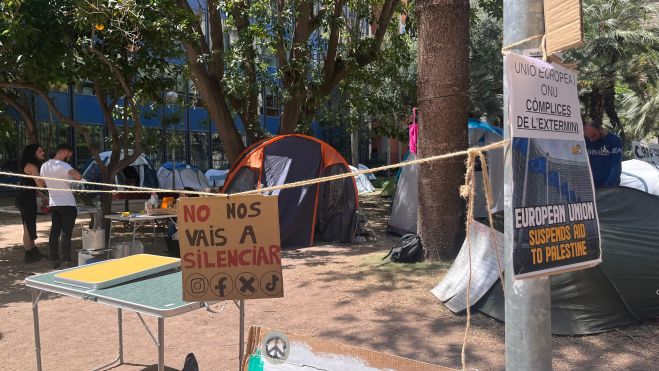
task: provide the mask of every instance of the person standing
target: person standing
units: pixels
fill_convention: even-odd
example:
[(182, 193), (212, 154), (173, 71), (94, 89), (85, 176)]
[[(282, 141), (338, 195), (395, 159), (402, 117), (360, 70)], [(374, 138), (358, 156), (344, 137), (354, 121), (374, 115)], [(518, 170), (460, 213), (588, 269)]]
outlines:
[(66, 144), (61, 144), (57, 148), (54, 158), (43, 164), (41, 168), (41, 176), (52, 179), (45, 179), (46, 184), (49, 189), (49, 206), (51, 210), (52, 224), (49, 241), (50, 257), (54, 269), (59, 268), (61, 263), (66, 267), (71, 267), (71, 241), (72, 233), (77, 215), (77, 207), (75, 198), (69, 184), (68, 179), (81, 180), (81, 174), (70, 166), (67, 162), (71, 159), (73, 152), (72, 147)]
[(620, 138), (615, 134), (608, 131), (602, 127), (601, 123), (594, 123), (591, 121), (584, 121), (584, 134), (586, 141), (587, 150), (595, 187), (619, 185), (622, 168), (622, 144)]
[[(23, 240), (25, 252), (24, 263), (33, 263), (38, 261), (43, 257), (35, 243), (37, 236), (36, 228), (37, 206), (37, 195), (46, 198), (44, 194), (35, 189), (19, 189), (19, 193), (15, 199), (15, 206), (19, 210), (23, 224)], [(25, 175), (39, 176), (41, 166), (45, 158), (45, 153), (40, 144), (30, 144), (24, 148), (19, 167)], [(34, 187), (38, 186), (42, 187), (46, 184), (40, 179), (21, 177), (19, 185)]]

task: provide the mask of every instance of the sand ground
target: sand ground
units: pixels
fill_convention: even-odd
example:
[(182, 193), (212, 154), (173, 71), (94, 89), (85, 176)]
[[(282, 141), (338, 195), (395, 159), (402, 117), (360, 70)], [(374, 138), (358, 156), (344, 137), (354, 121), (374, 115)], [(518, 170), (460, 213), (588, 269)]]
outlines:
[[(388, 203), (377, 196), (362, 197), (362, 206), (369, 218), (375, 237), (362, 244), (350, 246), (318, 246), (311, 248), (285, 251), (283, 255), (285, 298), (246, 301), (246, 325), (258, 325), (349, 344), (450, 367), (460, 368), (460, 353), (466, 317), (453, 315), (436, 300), (429, 290), (439, 282), (450, 263), (422, 263), (410, 265), (381, 264), (381, 260), (396, 239), (384, 233)], [(86, 370), (98, 367), (115, 357), (117, 344), (116, 309), (74, 298), (51, 294), (44, 297), (40, 303), (42, 355), (44, 370)], [(25, 277), (50, 270), (47, 262), (25, 265), (22, 261), (22, 228), (18, 216), (0, 215), (0, 336), (1, 370), (35, 370), (34, 341), (30, 291), (24, 284)], [(238, 362), (238, 309), (232, 304), (215, 304), (212, 309), (220, 313), (199, 310), (165, 320), (165, 358), (168, 368), (180, 369), (187, 353), (194, 352), (202, 370), (236, 370)], [(659, 369), (659, 327), (656, 323), (634, 326), (598, 335), (575, 337), (553, 337), (553, 369), (634, 370)], [(481, 370), (504, 369), (504, 325), (481, 314), (474, 314), (467, 356), (468, 367)], [(115, 370), (136, 370), (155, 369), (157, 355), (155, 347), (135, 314), (127, 313), (124, 318), (125, 364)], [(39, 246), (45, 253), (50, 223), (48, 215), (38, 218)], [(147, 252), (164, 254), (164, 244), (161, 240), (158, 250), (147, 244)], [(80, 248), (80, 227), (75, 228), (74, 247)], [(156, 320), (146, 317), (147, 322), (155, 332)], [(118, 229), (117, 233), (125, 239), (130, 231)]]

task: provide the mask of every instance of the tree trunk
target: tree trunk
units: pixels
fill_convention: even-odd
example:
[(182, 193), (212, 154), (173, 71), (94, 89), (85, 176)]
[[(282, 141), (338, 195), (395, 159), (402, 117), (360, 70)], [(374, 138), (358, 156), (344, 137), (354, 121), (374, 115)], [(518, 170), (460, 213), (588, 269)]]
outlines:
[[(105, 218), (106, 215), (110, 215), (112, 211), (112, 193), (100, 193), (101, 207), (101, 217), (103, 218), (99, 224), (104, 229), (106, 234), (105, 238), (105, 242), (106, 248), (112, 248), (108, 244), (110, 237), (110, 225), (111, 221)], [(100, 168), (101, 176), (103, 183), (111, 184), (112, 180), (109, 175), (110, 173), (108, 168), (103, 169), (99, 167)]]
[(597, 125), (601, 125), (603, 120), (603, 104), (602, 95), (600, 89), (594, 87), (590, 93), (589, 102), (589, 115), (591, 119), (593, 124)]
[(192, 44), (185, 44), (187, 54), (188, 66), (192, 79), (200, 94), (203, 98), (205, 102), (211, 118), (215, 122), (224, 151), (230, 163), (233, 164), (245, 147), (239, 132), (230, 113), (227, 101), (222, 91), (222, 85), (220, 80), (215, 76), (211, 75), (206, 67), (199, 62), (200, 55)]
[[(469, 80), (469, 0), (419, 0), (416, 7), (419, 33), (418, 82), (419, 111), (421, 120), (419, 129), (418, 148), (420, 157), (428, 157), (467, 149), (467, 124)], [(455, 257), (464, 237), (464, 218), (465, 206), (459, 195), (459, 188), (464, 182), (465, 166), (463, 157), (420, 164), (418, 182), (419, 192), (418, 231), (425, 249), (425, 256), (429, 261)]]
[(304, 97), (303, 93), (296, 89), (292, 88), (288, 89), (292, 96), (284, 103), (284, 108), (281, 119), (279, 134), (291, 134), (295, 132), (299, 122), (303, 103), (302, 101)]
[(213, 78), (207, 75), (200, 66), (194, 65), (189, 56), (189, 62), (190, 69), (193, 75), (193, 80), (200, 93), (205, 100), (208, 111), (218, 130), (224, 151), (230, 163), (233, 164), (245, 147), (241, 137), (235, 125), (224, 96), (220, 91), (221, 87), (220, 83)]
[[(206, 102), (210, 115), (218, 130), (222, 144), (223, 149), (230, 163), (233, 164), (245, 148), (242, 138), (236, 127), (233, 119), (229, 111), (225, 100), (214, 91), (208, 91), (204, 95), (202, 89), (199, 89)], [(220, 89), (219, 84), (217, 89)]]
[(354, 128), (351, 134), (351, 162), (354, 167), (358, 168), (359, 162), (359, 133), (358, 128)]
[(616, 109), (615, 92), (615, 85), (612, 81), (612, 83), (602, 90), (602, 105), (604, 110), (609, 118), (610, 124), (614, 132), (616, 132), (620, 137), (623, 147), (625, 146), (626, 136), (623, 125), (622, 125)]

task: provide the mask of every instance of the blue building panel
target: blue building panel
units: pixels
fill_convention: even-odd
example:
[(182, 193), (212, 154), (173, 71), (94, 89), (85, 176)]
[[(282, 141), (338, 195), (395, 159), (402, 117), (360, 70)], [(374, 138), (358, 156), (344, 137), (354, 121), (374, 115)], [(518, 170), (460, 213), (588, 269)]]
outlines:
[[(70, 117), (69, 102), (69, 96), (68, 92), (50, 92), (49, 95), (52, 100), (59, 111), (66, 117)], [(49, 113), (48, 105), (46, 103), (41, 97), (35, 95), (35, 119), (38, 121), (43, 121), (47, 122), (51, 120), (51, 116)], [(54, 114), (52, 117), (52, 122), (59, 122)]]
[(211, 124), (209, 115), (207, 109), (197, 108), (189, 108), (188, 111), (189, 123), (189, 127), (191, 131), (195, 131), (208, 132), (209, 126)]
[(245, 133), (245, 128), (239, 116), (235, 115), (237, 116), (234, 116), (234, 122), (236, 127), (240, 133)]
[(270, 133), (270, 134), (275, 135), (279, 132), (280, 124), (280, 119), (277, 117), (270, 117), (266, 116), (265, 119), (265, 130)]
[(96, 125), (104, 125), (104, 117), (100, 105), (96, 96), (78, 94), (74, 94), (74, 120), (80, 123)]
[(167, 124), (167, 129), (185, 130), (185, 111), (183, 108), (176, 106), (165, 106), (163, 109), (163, 119)]
[(162, 124), (161, 125), (162, 119), (162, 110), (160, 107), (156, 107), (151, 105), (141, 107), (141, 120), (143, 127), (152, 128), (160, 128)]

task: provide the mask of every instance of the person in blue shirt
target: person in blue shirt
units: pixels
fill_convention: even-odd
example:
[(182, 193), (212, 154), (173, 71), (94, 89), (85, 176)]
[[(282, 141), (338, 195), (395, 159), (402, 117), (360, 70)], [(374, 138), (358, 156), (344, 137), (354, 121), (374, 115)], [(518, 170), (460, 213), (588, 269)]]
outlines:
[(622, 154), (622, 144), (620, 138), (615, 134), (608, 131), (602, 127), (601, 123), (594, 123), (591, 121), (584, 121), (584, 135), (595, 187), (620, 185)]

